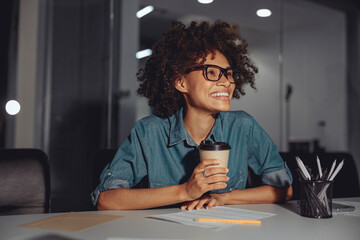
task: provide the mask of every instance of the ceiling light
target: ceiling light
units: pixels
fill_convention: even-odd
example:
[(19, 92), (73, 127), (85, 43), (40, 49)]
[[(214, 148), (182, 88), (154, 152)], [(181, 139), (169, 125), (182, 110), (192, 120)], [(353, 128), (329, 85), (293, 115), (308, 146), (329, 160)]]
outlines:
[(15, 115), (19, 113), (20, 111), (20, 107), (21, 109), (19, 102), (18, 102), (15, 100), (11, 100), (7, 102), (5, 107), (6, 111), (9, 115)]
[(260, 9), (258, 10), (257, 10), (256, 14), (258, 15), (256, 16), (263, 17), (267, 17), (271, 16), (272, 12), (268, 9)]
[(208, 4), (213, 2), (213, 0), (198, 0), (199, 3), (204, 4)]
[(141, 18), (146, 15), (153, 11), (154, 9), (154, 7), (150, 5), (140, 10), (136, 13), (137, 18)]
[(152, 55), (152, 50), (150, 49), (144, 49), (146, 50), (138, 51), (136, 54), (136, 58), (139, 59)]

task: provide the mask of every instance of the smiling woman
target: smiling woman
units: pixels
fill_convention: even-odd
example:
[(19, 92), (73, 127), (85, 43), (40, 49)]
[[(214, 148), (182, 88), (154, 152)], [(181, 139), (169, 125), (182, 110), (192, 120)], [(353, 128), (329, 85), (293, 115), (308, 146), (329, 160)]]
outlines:
[[(218, 21), (212, 25), (206, 22), (199, 23), (193, 22), (187, 27), (183, 24), (179, 22), (174, 22), (164, 34), (162, 38), (154, 44), (152, 57), (147, 62), (145, 68), (139, 71), (138, 76), (140, 83), (138, 93), (149, 99), (149, 105), (153, 108), (157, 115), (164, 118), (172, 115), (181, 108), (185, 106), (184, 98), (181, 92), (177, 91), (174, 87), (177, 80), (189, 73), (189, 69), (193, 69), (210, 62), (214, 62), (216, 56), (215, 50), (222, 54), (221, 61), (227, 61), (222, 67), (229, 68), (238, 73), (238, 77), (234, 80), (235, 86), (233, 98), (240, 98), (241, 95), (245, 95), (244, 87), (248, 84), (255, 89), (255, 81), (254, 77), (258, 70), (252, 63), (248, 55), (247, 42), (240, 36), (237, 25), (231, 25), (225, 22)], [(206, 71), (206, 76), (209, 76), (208, 69), (202, 69)], [(218, 60), (219, 61), (221, 56), (217, 56)], [(196, 72), (202, 74), (200, 70)], [(225, 78), (228, 73), (226, 71)]]
[[(248, 114), (242, 111), (230, 112), (230, 100), (245, 94), (244, 86), (248, 84), (255, 89), (254, 75), (258, 72), (248, 56), (246, 41), (239, 35), (237, 26), (222, 21), (218, 21), (211, 25), (207, 22), (198, 23), (194, 22), (187, 26), (179, 22), (174, 22), (155, 45), (145, 67), (138, 72), (139, 85), (138, 93), (148, 98), (149, 104), (155, 111), (154, 115), (140, 120), (136, 123), (127, 139), (118, 150), (112, 162), (108, 164), (102, 172), (100, 184), (93, 192), (93, 203), (100, 209), (143, 209), (175, 204), (180, 204), (181, 208), (187, 210), (206, 208), (227, 204), (258, 203), (267, 203), (288, 200), (292, 194), (292, 178), (289, 170), (279, 154), (275, 144), (257, 122)], [(199, 159), (199, 144), (204, 140), (208, 142), (225, 142), (231, 146), (227, 168), (221, 167), (219, 159)], [(245, 190), (248, 168), (261, 177), (263, 186)]]
[[(231, 76), (232, 70), (227, 60), (223, 54), (216, 50), (213, 54), (207, 54), (205, 64), (200, 67), (202, 68), (197, 67), (193, 68), (189, 73), (184, 75), (176, 81), (175, 88), (184, 96), (186, 104), (186, 113), (192, 115), (192, 111), (198, 115), (201, 111), (211, 119), (213, 118), (212, 114), (214, 114), (230, 110), (230, 103), (235, 87), (235, 79)], [(200, 139), (196, 140), (198, 137), (189, 133), (198, 145), (206, 136), (200, 136)]]

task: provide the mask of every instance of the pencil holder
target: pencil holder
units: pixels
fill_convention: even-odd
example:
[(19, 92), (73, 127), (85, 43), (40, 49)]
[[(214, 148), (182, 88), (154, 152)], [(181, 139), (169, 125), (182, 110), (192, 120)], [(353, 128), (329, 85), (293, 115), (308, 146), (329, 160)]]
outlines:
[(308, 181), (300, 180), (300, 213), (302, 216), (314, 218), (332, 218), (332, 193), (333, 181)]

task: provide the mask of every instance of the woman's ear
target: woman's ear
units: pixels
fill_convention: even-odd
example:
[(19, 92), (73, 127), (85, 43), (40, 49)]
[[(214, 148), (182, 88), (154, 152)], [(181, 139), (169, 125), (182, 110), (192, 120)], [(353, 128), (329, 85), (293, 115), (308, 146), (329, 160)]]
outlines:
[(187, 92), (186, 85), (186, 83), (184, 77), (182, 76), (175, 80), (175, 87), (178, 91), (182, 93)]

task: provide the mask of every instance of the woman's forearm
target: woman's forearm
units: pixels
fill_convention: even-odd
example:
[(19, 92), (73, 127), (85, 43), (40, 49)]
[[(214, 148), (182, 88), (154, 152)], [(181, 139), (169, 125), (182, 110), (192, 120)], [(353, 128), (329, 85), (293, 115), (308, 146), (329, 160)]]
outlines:
[(184, 185), (175, 185), (173, 186), (163, 187), (159, 188), (139, 189), (128, 189), (124, 188), (109, 190), (100, 193), (98, 200), (97, 206), (98, 210), (121, 210), (140, 209), (144, 209), (157, 207), (169, 205), (178, 203), (183, 202), (188, 200), (184, 190)]
[(233, 192), (227, 193), (225, 204), (243, 204), (264, 203), (271, 203), (282, 202), (290, 200), (292, 196), (292, 187), (286, 188), (278, 188), (268, 185), (240, 190), (234, 190)]
[[(136, 189), (128, 189), (124, 188), (109, 190), (100, 193), (97, 204), (98, 210), (123, 209), (145, 209), (169, 205), (187, 201), (191, 201), (200, 197), (205, 193), (212, 190), (221, 189), (226, 188), (226, 182), (229, 178), (225, 175), (228, 171), (228, 169), (221, 167), (215, 167), (219, 164), (219, 160), (213, 159), (205, 159), (199, 163), (194, 170), (190, 178), (186, 183), (179, 185), (175, 185), (158, 188)], [(214, 166), (207, 170), (207, 177), (204, 176), (204, 169), (209, 166)]]

